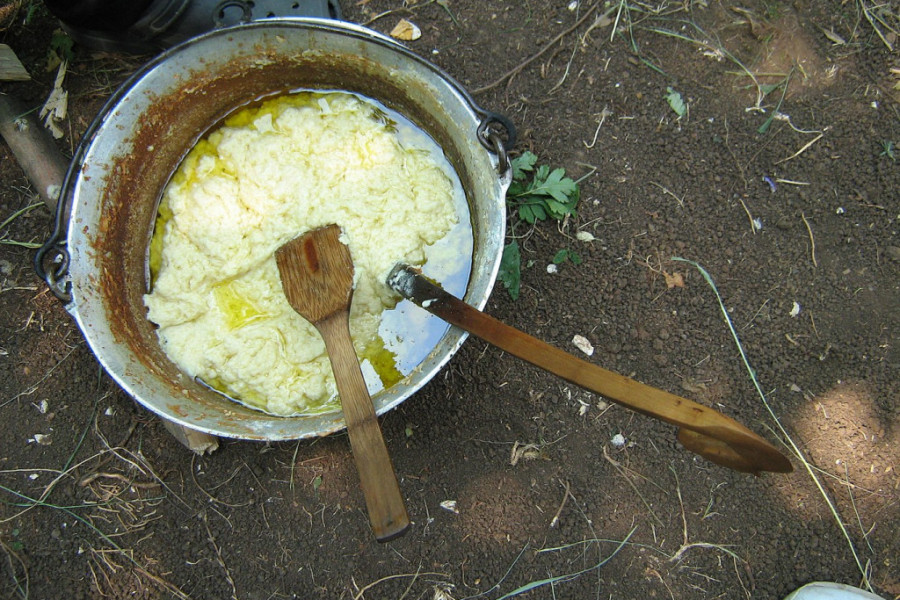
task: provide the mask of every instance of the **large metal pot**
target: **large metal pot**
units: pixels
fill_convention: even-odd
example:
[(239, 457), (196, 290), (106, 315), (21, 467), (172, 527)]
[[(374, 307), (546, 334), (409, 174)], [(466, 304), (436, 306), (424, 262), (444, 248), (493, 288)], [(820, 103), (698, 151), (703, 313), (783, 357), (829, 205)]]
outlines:
[[(141, 300), (147, 288), (147, 251), (161, 191), (184, 155), (207, 130), (236, 108), (265, 94), (301, 88), (340, 89), (364, 94), (407, 116), (440, 144), (457, 171), (468, 197), (475, 240), (473, 267), (464, 300), (479, 308), (484, 306), (496, 278), (505, 230), (505, 195), (510, 175), (502, 140), (494, 125), (506, 121), (477, 107), (461, 87), (439, 69), (393, 41), (362, 27), (336, 21), (309, 19), (266, 20), (211, 32), (164, 53), (136, 73), (110, 100), (84, 138), (68, 173), (58, 217), (59, 242), (49, 241), (38, 258), (39, 271), (51, 264), (52, 248), (62, 256), (47, 274), (48, 282), (76, 320), (95, 355), (119, 385), (150, 411), (186, 427), (220, 436), (246, 439), (281, 440), (328, 434), (343, 427), (341, 414), (306, 417), (274, 417), (236, 404), (187, 377), (163, 354)], [(411, 375), (373, 397), (379, 415), (400, 403), (431, 379), (451, 357), (467, 336), (461, 330), (450, 329)]]

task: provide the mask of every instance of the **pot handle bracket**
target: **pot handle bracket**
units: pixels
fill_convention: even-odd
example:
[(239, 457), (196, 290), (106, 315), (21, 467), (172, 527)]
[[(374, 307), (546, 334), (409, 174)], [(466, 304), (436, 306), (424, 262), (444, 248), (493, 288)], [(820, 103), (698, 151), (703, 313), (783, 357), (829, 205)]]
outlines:
[(509, 152), (515, 145), (517, 137), (516, 129), (512, 121), (502, 114), (478, 109), (478, 112), (482, 119), (477, 129), (477, 137), (480, 143), (489, 151), (498, 156), (498, 170), (501, 177), (511, 177), (511, 164), (509, 156)]
[(35, 254), (33, 266), (38, 276), (45, 281), (52, 293), (67, 306), (72, 300), (71, 283), (67, 275), (70, 262), (70, 257), (66, 243), (68, 227), (68, 211), (71, 195), (71, 187), (72, 169), (68, 169), (61, 187), (55, 210), (54, 224), (52, 232), (48, 238)]

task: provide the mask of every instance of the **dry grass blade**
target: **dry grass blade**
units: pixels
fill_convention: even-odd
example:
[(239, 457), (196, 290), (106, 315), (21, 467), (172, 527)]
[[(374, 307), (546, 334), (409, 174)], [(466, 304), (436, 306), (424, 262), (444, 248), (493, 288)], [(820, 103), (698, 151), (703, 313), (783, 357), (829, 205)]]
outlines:
[(235, 582), (224, 560), (220, 547), (216, 542), (208, 523), (208, 521), (205, 512), (202, 516), (203, 523), (207, 533), (208, 539), (215, 552), (216, 559), (223, 571), (227, 582), (228, 582), (231, 589), (231, 600), (237, 600), (237, 591)]
[(412, 581), (408, 587), (406, 592), (418, 578), (422, 576), (438, 577), (449, 578), (449, 574), (437, 572), (422, 572), (417, 570), (415, 573), (408, 573), (396, 574), (383, 577), (366, 585), (359, 589), (353, 596), (353, 600), (361, 600), (365, 597), (365, 593), (380, 584), (391, 580), (407, 578), (412, 578)]
[(895, 45), (888, 37), (895, 39), (900, 33), (900, 12), (896, 12), (898, 9), (895, 3), (892, 8), (891, 3), (884, 3), (876, 6), (872, 6), (865, 0), (858, 0), (859, 7), (866, 20), (870, 25), (885, 46), (893, 53)]
[(28, 566), (15, 550), (8, 545), (0, 537), (0, 547), (7, 556), (7, 564), (13, 584), (16, 595), (20, 598), (25, 599), (29, 597), (30, 582), (29, 579)]
[(862, 584), (867, 591), (874, 593), (867, 568), (863, 563), (860, 558), (855, 545), (833, 500), (816, 474), (816, 470), (806, 457), (793, 438), (789, 433), (772, 407), (756, 376), (756, 372), (751, 366), (727, 309), (710, 274), (699, 263), (678, 257), (671, 259), (693, 265), (701, 274), (713, 290), (726, 323), (738, 349), (742, 361), (766, 410), (774, 422), (783, 438), (783, 442), (801, 463), (809, 475), (833, 517), (848, 545), (849, 549), (862, 578)]

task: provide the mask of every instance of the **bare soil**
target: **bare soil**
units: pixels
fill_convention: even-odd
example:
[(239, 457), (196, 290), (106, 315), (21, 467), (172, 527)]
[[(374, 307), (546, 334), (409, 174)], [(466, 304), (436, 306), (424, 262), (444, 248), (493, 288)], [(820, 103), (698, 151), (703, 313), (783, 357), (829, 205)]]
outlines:
[[(381, 419), (414, 525), (404, 538), (380, 546), (370, 533), (346, 435), (270, 444), (224, 440), (212, 455), (194, 456), (103, 373), (71, 318), (31, 270), (33, 250), (7, 242), (41, 242), (52, 218), (42, 206), (15, 219), (0, 231), (0, 598), (118, 598), (270, 599), (285, 598), (499, 598), (530, 585), (520, 598), (780, 598), (808, 581), (825, 580), (870, 587), (884, 598), (900, 598), (900, 288), (900, 188), (897, 56), (861, 13), (870, 2), (748, 1), (581, 4), (460, 0), (412, 3), (344, 2), (345, 17), (388, 33), (403, 16), (423, 30), (409, 46), (466, 85), (483, 107), (506, 114), (520, 129), (518, 147), (582, 180), (579, 213), (565, 222), (513, 227), (523, 251), (522, 295), (516, 302), (498, 285), (487, 308), (489, 314), (577, 354), (572, 336), (584, 335), (596, 349), (589, 361), (717, 408), (784, 448), (795, 466), (793, 474), (753, 477), (710, 464), (679, 447), (672, 427), (612, 405), (471, 338), (429, 386)], [(77, 48), (65, 83), (70, 95), (60, 148), (69, 154), (106, 97), (143, 59)], [(1, 87), (37, 109), (52, 89), (55, 72), (45, 69), (55, 23), (41, 7), (19, 2), (0, 34), (24, 62), (34, 80)], [(6, 145), (0, 145), (0, 222), (38, 200)], [(695, 265), (674, 258), (693, 260), (710, 274), (772, 413), (755, 388), (712, 288)], [(576, 251), (584, 262), (546, 268), (561, 247)], [(678, 92), (687, 109), (680, 118), (666, 100)], [(780, 117), (758, 132), (780, 102)], [(787, 445), (789, 434), (808, 466)]]

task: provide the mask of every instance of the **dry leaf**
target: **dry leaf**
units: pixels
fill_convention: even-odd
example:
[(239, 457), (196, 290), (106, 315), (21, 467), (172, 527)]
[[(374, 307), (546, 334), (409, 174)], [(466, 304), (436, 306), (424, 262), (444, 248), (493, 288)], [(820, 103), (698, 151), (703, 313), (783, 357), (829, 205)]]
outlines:
[(699, 394), (707, 390), (707, 385), (702, 382), (696, 382), (690, 378), (686, 378), (681, 381), (681, 388), (688, 392), (692, 394)]
[(64, 132), (58, 125), (65, 119), (67, 114), (68, 92), (63, 88), (63, 84), (67, 68), (67, 64), (64, 60), (59, 66), (53, 89), (39, 113), (40, 118), (44, 119), (44, 124), (51, 133), (55, 139), (63, 138)]
[(663, 272), (667, 287), (669, 289), (676, 288), (674, 287), (683, 288), (684, 286), (684, 280), (682, 274), (677, 272), (670, 274), (666, 272)]
[(820, 27), (820, 29), (827, 39), (836, 45), (846, 45), (846, 40), (832, 30), (827, 30)]
[(539, 446), (535, 444), (520, 444), (517, 440), (512, 449), (510, 462), (511, 466), (515, 466), (520, 460), (533, 460), (541, 457), (541, 454)]
[(419, 27), (413, 23), (405, 19), (400, 20), (390, 33), (390, 36), (396, 39), (404, 41), (413, 41), (419, 39), (421, 36), (421, 31)]

